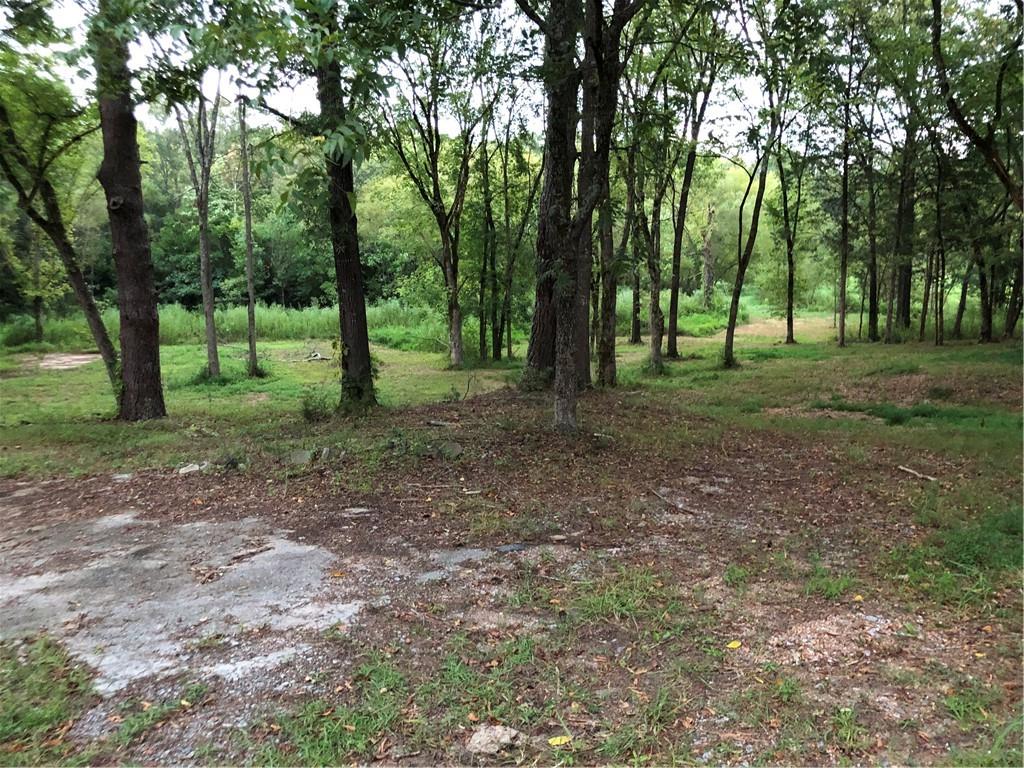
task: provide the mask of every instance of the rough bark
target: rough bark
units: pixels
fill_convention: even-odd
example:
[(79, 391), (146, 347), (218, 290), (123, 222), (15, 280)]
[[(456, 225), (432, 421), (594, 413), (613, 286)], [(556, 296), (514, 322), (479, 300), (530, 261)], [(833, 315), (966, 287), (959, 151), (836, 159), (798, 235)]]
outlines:
[(985, 263), (980, 242), (976, 240), (972, 247), (974, 259), (978, 266), (978, 277), (980, 301), (980, 318), (979, 341), (983, 343), (991, 342), (993, 338), (992, 333), (992, 322), (993, 314), (992, 297), (990, 289), (990, 277), (988, 273), (988, 267)]
[(1019, 257), (1020, 253), (1018, 252), (1015, 275), (1009, 300), (1007, 306), (1003, 334), (1003, 339), (1009, 339), (1013, 337), (1022, 309), (1022, 280), (1024, 280), (1024, 264)]
[(615, 354), (616, 336), (616, 309), (618, 284), (613, 236), (611, 200), (606, 196), (599, 207), (598, 222), (601, 264), (600, 327), (598, 346), (598, 386), (613, 387), (617, 382), (617, 374)]
[(841, 212), (841, 236), (838, 301), (839, 305), (838, 347), (846, 347), (847, 285), (850, 249), (849, 190), (850, 128), (850, 86), (852, 79), (852, 62), (848, 68), (848, 72), (843, 109), (842, 173)]
[[(353, 203), (355, 195), (353, 166), (350, 158), (325, 156), (328, 185), (328, 213), (334, 262), (341, 334), (341, 400), (343, 407), (362, 408), (376, 403), (368, 336), (363, 280), (358, 238), (358, 223)], [(324, 128), (328, 130), (344, 123), (347, 118), (340, 62), (335, 57), (323, 57), (316, 67), (317, 96)], [(332, 3), (324, 11), (310, 10), (310, 20), (334, 34), (340, 30), (336, 7)]]
[(103, 158), (97, 176), (104, 191), (109, 219), (114, 263), (117, 276), (120, 325), (121, 394), (119, 404), (119, 418), (128, 422), (166, 417), (161, 378), (159, 346), (159, 320), (148, 229), (145, 219), (136, 121), (132, 103), (128, 43), (115, 31), (127, 22), (120, 16), (121, 8), (108, 0), (99, 0), (96, 20), (91, 29), (91, 40), (97, 77), (97, 87), (103, 147)]
[(239, 102), (239, 118), (240, 150), (244, 220), (245, 259), (247, 294), (247, 336), (248, 346), (247, 369), (248, 376), (255, 377), (260, 373), (257, 356), (256, 339), (256, 320), (254, 244), (252, 226), (252, 199), (249, 162), (249, 151), (246, 118), (246, 105), (243, 97)]

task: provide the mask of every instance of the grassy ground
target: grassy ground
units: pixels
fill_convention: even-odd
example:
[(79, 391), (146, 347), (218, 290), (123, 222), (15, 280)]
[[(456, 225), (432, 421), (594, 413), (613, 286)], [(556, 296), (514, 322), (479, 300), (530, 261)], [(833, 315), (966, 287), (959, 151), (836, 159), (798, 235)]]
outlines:
[[(354, 761), (465, 762), (460, 746), (475, 727), (488, 722), (514, 726), (532, 739), (505, 757), (549, 764), (1021, 764), (1021, 343), (836, 347), (826, 318), (801, 318), (796, 346), (779, 345), (781, 323), (765, 319), (745, 326), (738, 341), (740, 369), (721, 370), (719, 341), (686, 339), (664, 377), (645, 374), (643, 348), (620, 344), (620, 388), (582, 397), (583, 437), (569, 441), (550, 432), (548, 395), (498, 391), (517, 377), (515, 366), (450, 372), (436, 356), (378, 349), (383, 410), (363, 418), (307, 423), (300, 413), (310, 388), (333, 387), (331, 364), (304, 362), (310, 344), (265, 344), (271, 377), (253, 382), (241, 378), (241, 349), (229, 356), (228, 384), (192, 384), (203, 357), (199, 347), (170, 347), (163, 352), (170, 418), (161, 424), (117, 425), (98, 363), (69, 371), (39, 372), (32, 359), (6, 357), (0, 382), (0, 472), (22, 479), (135, 470), (145, 479), (150, 513), (209, 517), (251, 514), (248, 489), (285, 479), (285, 494), (263, 493), (258, 512), (332, 549), (385, 555), (388, 532), (419, 546), (494, 546), (516, 540), (537, 546), (510, 568), (487, 571), (476, 586), (395, 595), (391, 607), (354, 635), (339, 630), (318, 640), (346, 665), (341, 680), (309, 671), (300, 692), (265, 701), (264, 716), (226, 738), (199, 738), (196, 759), (211, 763), (332, 764)], [(193, 732), (219, 706), (240, 706), (227, 691), (184, 691), (146, 707), (126, 702), (117, 731), (100, 741), (71, 741), (66, 728), (91, 707), (87, 673), (43, 640), (28, 653), (7, 647), (1, 660), (0, 762), (37, 763), (93, 759), (144, 762), (160, 744)], [(391, 512), (361, 538), (347, 540), (296, 505), (305, 496), (326, 507), (359, 503)], [(279, 459), (292, 448), (329, 445), (345, 450), (344, 458), (310, 472), (292, 472)], [(185, 481), (167, 470), (187, 461), (220, 461), (230, 454), (246, 466)], [(465, 617), (485, 608), (520, 623), (477, 629)], [(446, 454), (431, 420), (456, 424), (459, 451)]]

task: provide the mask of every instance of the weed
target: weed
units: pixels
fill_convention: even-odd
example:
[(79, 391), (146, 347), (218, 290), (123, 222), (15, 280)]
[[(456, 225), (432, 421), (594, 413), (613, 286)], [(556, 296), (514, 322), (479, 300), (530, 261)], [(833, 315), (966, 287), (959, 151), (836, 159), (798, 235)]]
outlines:
[(867, 731), (858, 721), (856, 711), (851, 708), (845, 707), (837, 710), (832, 717), (830, 723), (830, 732), (832, 740), (840, 746), (849, 750), (855, 750), (863, 748)]
[(819, 562), (815, 562), (807, 578), (805, 589), (805, 594), (810, 595), (816, 594), (830, 600), (837, 600), (853, 586), (854, 580), (851, 576), (844, 574), (835, 574)]
[(723, 575), (723, 579), (726, 585), (735, 589), (739, 589), (745, 586), (750, 574), (747, 568), (734, 564), (730, 564), (726, 569)]

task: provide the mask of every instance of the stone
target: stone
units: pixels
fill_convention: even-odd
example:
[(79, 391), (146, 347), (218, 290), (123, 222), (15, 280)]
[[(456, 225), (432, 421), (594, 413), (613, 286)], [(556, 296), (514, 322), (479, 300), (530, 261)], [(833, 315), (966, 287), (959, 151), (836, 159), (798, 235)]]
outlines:
[(112, 482), (123, 483), (128, 482), (132, 479), (133, 475), (130, 473), (120, 473), (112, 475)]
[(313, 451), (305, 449), (298, 449), (290, 452), (287, 457), (287, 463), (293, 465), (306, 465), (312, 462), (313, 458)]
[(178, 474), (183, 475), (199, 472), (204, 470), (209, 466), (209, 462), (203, 462), (201, 463), (190, 463), (178, 469)]
[(453, 459), (460, 457), (464, 453), (464, 449), (462, 445), (453, 441), (446, 441), (439, 446), (439, 450), (444, 458)]
[(508, 553), (513, 553), (525, 551), (528, 547), (524, 544), (520, 543), (510, 543), (512, 544), (507, 544), (496, 547), (496, 552), (505, 554)]
[(466, 750), (472, 754), (495, 755), (506, 749), (517, 745), (523, 738), (523, 733), (507, 726), (495, 725), (487, 725), (476, 729), (467, 743)]

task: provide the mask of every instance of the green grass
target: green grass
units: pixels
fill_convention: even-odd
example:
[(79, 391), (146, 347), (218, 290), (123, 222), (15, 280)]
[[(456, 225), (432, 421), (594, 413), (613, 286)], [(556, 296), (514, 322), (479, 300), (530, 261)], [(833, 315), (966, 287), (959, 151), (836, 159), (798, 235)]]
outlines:
[(805, 595), (818, 595), (828, 600), (837, 600), (849, 591), (854, 584), (854, 580), (849, 574), (835, 573), (830, 569), (818, 562), (814, 562), (806, 580), (805, 589)]
[(348, 703), (335, 703), (320, 699), (309, 702), (295, 713), (280, 716), (275, 723), (277, 735), (271, 743), (266, 744), (253, 761), (259, 765), (334, 765), (372, 758), (379, 740), (392, 729), (399, 727), (408, 693), (408, 684), (404, 675), (384, 657), (374, 656), (360, 666), (356, 678), (356, 690), (354, 700)]
[(201, 702), (208, 690), (206, 685), (199, 683), (192, 683), (187, 686), (178, 698), (147, 705), (137, 702), (130, 702), (127, 707), (134, 710), (124, 718), (113, 738), (114, 743), (121, 746), (127, 746), (176, 713), (189, 709)]
[(64, 733), (94, 700), (90, 678), (84, 668), (72, 662), (64, 648), (45, 635), (24, 645), (9, 643), (0, 644), (0, 765), (40, 765), (89, 763), (90, 754), (80, 754), (74, 743), (64, 739)]

